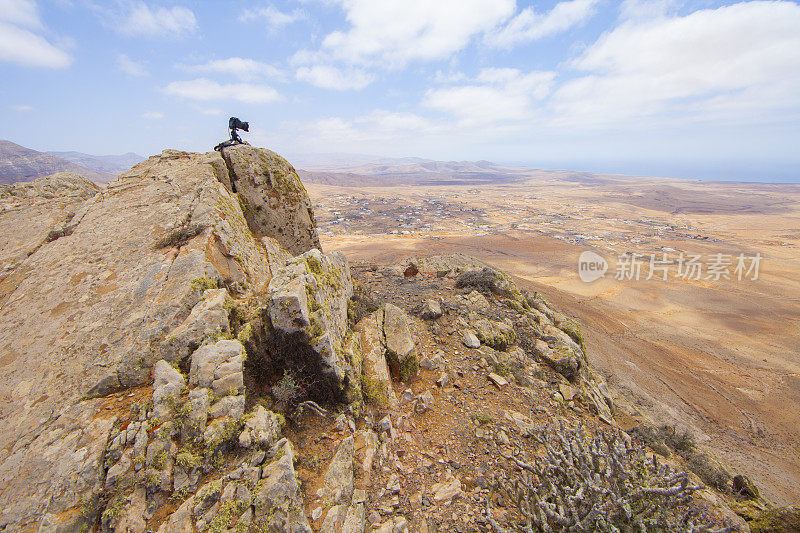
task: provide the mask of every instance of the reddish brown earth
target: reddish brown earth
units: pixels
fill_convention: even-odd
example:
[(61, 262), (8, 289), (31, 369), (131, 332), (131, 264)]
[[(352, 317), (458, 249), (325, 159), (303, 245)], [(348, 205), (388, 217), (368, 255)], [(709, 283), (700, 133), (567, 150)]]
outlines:
[[(323, 247), (342, 250), (352, 259), (391, 263), (407, 255), (460, 252), (472, 255), (517, 276), (519, 286), (544, 293), (558, 308), (579, 318), (585, 326), (591, 363), (601, 370), (614, 387), (654, 420), (690, 428), (699, 440), (723, 457), (734, 471), (752, 476), (768, 499), (783, 505), (800, 503), (800, 256), (800, 190), (795, 186), (709, 184), (648, 180), (575, 185), (559, 179), (536, 178), (528, 182), (475, 188), (447, 186), (416, 189), (411, 187), (347, 188), (311, 184), (309, 188), (321, 226)], [(763, 255), (759, 279), (707, 281), (614, 280), (614, 261), (623, 252), (661, 253), (661, 247), (687, 253)], [(587, 285), (577, 278), (577, 255), (589, 248), (608, 258), (612, 268), (603, 279)], [(393, 229), (407, 234), (388, 234)]]

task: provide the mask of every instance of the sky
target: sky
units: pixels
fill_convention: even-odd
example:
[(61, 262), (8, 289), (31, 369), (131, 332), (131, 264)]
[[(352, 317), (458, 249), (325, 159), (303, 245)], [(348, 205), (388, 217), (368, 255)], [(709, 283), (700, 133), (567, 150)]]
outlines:
[(0, 0), (0, 137), (37, 150), (74, 150), (97, 155), (133, 152), (148, 156), (167, 148), (207, 151), (227, 136), (227, 118), (234, 115), (252, 124), (244, 139), (291, 157), (337, 153), (450, 160), (485, 160), (536, 167), (706, 179), (800, 181), (800, 4), (791, 1), (641, 0), (574, 0), (533, 2), (505, 0), (313, 0), (212, 2), (51, 0)]

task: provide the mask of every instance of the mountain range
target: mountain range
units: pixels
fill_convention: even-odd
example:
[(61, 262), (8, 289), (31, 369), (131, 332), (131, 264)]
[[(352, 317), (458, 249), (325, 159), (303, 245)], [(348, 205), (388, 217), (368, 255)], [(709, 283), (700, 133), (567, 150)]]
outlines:
[(58, 172), (73, 172), (81, 175), (97, 183), (107, 183), (115, 178), (118, 173), (145, 159), (137, 154), (131, 153), (119, 155), (96, 156), (75, 152), (41, 152), (24, 147), (7, 140), (0, 140), (0, 184), (9, 184), (21, 181), (27, 181)]

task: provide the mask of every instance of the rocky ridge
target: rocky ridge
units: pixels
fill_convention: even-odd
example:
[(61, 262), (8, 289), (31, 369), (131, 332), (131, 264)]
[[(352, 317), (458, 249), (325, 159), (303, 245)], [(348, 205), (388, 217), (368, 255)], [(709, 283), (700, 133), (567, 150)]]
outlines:
[[(291, 164), (270, 150), (235, 145), (219, 153), (196, 154), (168, 150), (137, 165), (102, 191), (78, 176), (57, 176), (0, 190), (0, 226), (5, 240), (0, 253), (0, 349), (6, 377), (0, 404), (0, 529), (10, 531), (190, 532), (195, 531), (471, 531), (516, 527), (524, 517), (511, 506), (501, 484), (514, 466), (503, 458), (518, 446), (536, 453), (538, 436), (554, 417), (571, 426), (616, 427), (614, 399), (602, 379), (590, 370), (578, 323), (554, 310), (542, 297), (521, 292), (507, 276), (467, 258), (428, 260), (392, 268), (359, 267), (354, 273), (342, 253), (321, 251), (308, 196)], [(735, 519), (723, 502), (703, 500), (717, 522)]]

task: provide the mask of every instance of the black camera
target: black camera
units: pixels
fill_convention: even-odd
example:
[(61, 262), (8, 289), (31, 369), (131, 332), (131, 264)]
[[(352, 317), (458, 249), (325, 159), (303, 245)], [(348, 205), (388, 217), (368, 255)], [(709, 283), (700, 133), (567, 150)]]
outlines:
[(231, 117), (229, 120), (229, 129), (234, 130), (238, 129), (249, 133), (249, 123), (242, 121), (236, 117)]

